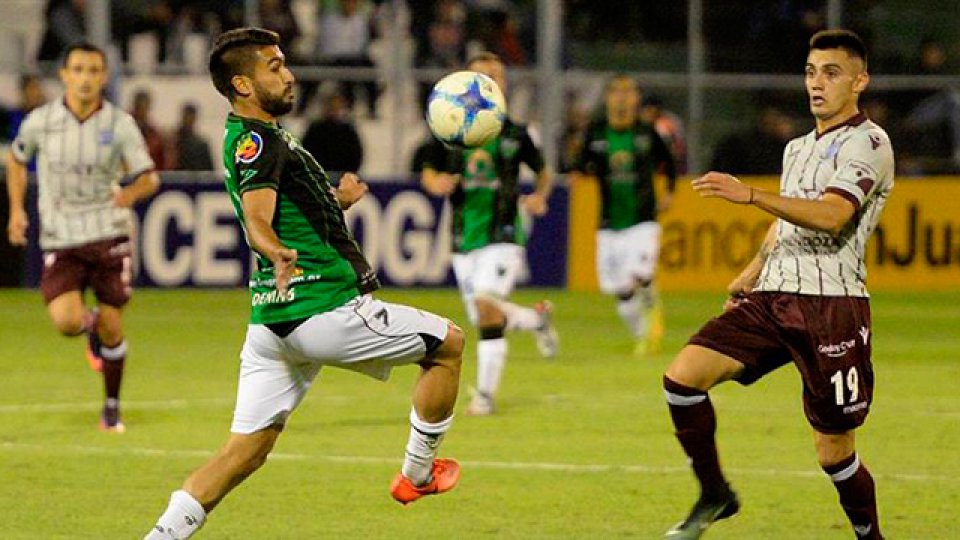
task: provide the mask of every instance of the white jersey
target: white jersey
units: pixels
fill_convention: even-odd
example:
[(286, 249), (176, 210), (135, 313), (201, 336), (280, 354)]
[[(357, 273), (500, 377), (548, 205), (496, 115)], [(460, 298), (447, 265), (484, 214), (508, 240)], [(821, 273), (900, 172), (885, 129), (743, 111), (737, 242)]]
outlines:
[(864, 261), (867, 240), (879, 221), (881, 212), (894, 184), (894, 158), (890, 141), (885, 131), (860, 113), (846, 122), (819, 135), (814, 131), (791, 141), (785, 148), (780, 193), (784, 197), (819, 199), (824, 193), (836, 193), (855, 205), (856, 213), (838, 237), (792, 224), (782, 219), (777, 222), (777, 242), (766, 261), (754, 290), (826, 296), (869, 296), (865, 285), (866, 271)]
[(24, 164), (36, 155), (39, 192), (38, 205), (40, 220), (40, 246), (45, 250), (77, 246), (96, 241), (129, 235), (132, 222), (132, 210), (113, 206), (112, 197), (124, 173), (138, 174), (154, 169), (154, 164), (148, 153), (141, 133), (130, 115), (106, 101), (90, 116), (81, 122), (67, 107), (61, 98), (36, 109), (26, 117), (12, 146), (13, 155)]

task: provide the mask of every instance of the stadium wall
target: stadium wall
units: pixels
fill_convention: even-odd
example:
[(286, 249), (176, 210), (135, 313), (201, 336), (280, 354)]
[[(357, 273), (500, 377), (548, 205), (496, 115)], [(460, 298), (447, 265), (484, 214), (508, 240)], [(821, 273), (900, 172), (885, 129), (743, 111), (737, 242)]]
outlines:
[[(138, 209), (137, 264), (139, 286), (180, 287), (244, 287), (252, 261), (218, 173), (164, 173), (162, 192)], [(960, 178), (899, 178), (879, 226), (868, 247), (868, 284), (872, 290), (917, 291), (960, 290), (960, 217), (956, 201), (960, 199)], [(426, 196), (412, 179), (371, 183), (372, 195), (347, 212), (348, 220), (369, 260), (377, 268), (385, 284), (395, 286), (453, 286), (450, 262), (449, 208), (438, 199)], [(663, 233), (659, 281), (664, 291), (721, 291), (755, 253), (772, 218), (755, 208), (698, 198), (683, 180), (678, 186), (673, 208), (662, 216)], [(547, 217), (535, 221), (528, 253), (529, 285), (590, 291), (597, 290), (594, 249), (599, 199), (594, 181), (576, 181), (555, 190)], [(37, 286), (42, 258), (36, 243), (35, 185), (29, 195), (33, 239), (26, 255), (3, 242), (0, 284)], [(777, 190), (776, 178), (754, 178), (747, 181), (763, 189)], [(0, 205), (0, 221), (6, 222), (7, 204)], [(22, 259), (24, 280), (10, 278), (21, 271)]]
[[(148, 201), (137, 207), (136, 252), (134, 259), (138, 287), (246, 287), (252, 260), (219, 173), (182, 173), (164, 172), (160, 191)], [(451, 259), (450, 208), (440, 199), (427, 196), (412, 178), (370, 183), (371, 192), (346, 213), (347, 220), (366, 256), (387, 286), (453, 286), (454, 281), (450, 265)], [(527, 255), (529, 270), (523, 281), (531, 286), (562, 287), (566, 282), (567, 191), (558, 188), (550, 201), (555, 210), (533, 224), (530, 250)], [(25, 259), (24, 285), (34, 287), (38, 285), (42, 269), (42, 257), (37, 242), (36, 185), (31, 183), (28, 194), (31, 238)]]
[[(872, 290), (903, 291), (955, 290), (960, 288), (960, 214), (957, 210), (960, 197), (960, 177), (899, 178), (883, 212), (881, 221), (867, 248), (868, 287)], [(658, 281), (664, 291), (722, 291), (756, 252), (773, 218), (754, 207), (697, 197), (686, 181), (679, 181), (672, 208), (661, 216), (663, 231)], [(594, 181), (573, 181), (571, 188), (569, 287), (574, 290), (597, 290), (595, 263), (595, 233), (600, 199)], [(778, 191), (779, 179), (758, 177), (744, 180), (757, 187), (770, 191)]]

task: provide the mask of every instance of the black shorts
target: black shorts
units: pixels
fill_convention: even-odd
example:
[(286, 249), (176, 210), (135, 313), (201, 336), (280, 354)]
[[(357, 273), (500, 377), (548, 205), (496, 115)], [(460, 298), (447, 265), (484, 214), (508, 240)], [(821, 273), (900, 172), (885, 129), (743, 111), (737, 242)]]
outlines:
[(46, 251), (43, 255), (44, 266), (41, 278), (40, 287), (45, 303), (49, 304), (55, 298), (67, 292), (74, 291), (82, 292), (88, 287), (92, 289), (99, 303), (122, 308), (129, 300), (132, 293), (132, 281), (131, 248), (130, 241), (125, 237), (94, 242), (74, 247)]
[(795, 364), (802, 378), (804, 410), (809, 423), (818, 431), (826, 433), (840, 433), (860, 426), (867, 416), (872, 400), (874, 377), (871, 361), (871, 318), (868, 298), (811, 296), (770, 292), (756, 292), (750, 294), (736, 307), (709, 321), (689, 340), (690, 344), (702, 346), (731, 357), (744, 364), (745, 369), (737, 379), (741, 384), (748, 385), (790, 361)]

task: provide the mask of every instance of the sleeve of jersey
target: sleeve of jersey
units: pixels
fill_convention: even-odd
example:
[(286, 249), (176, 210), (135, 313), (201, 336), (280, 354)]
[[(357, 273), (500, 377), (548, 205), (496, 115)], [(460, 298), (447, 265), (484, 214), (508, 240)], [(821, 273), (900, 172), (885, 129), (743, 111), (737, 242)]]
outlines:
[(156, 165), (150, 156), (143, 136), (132, 117), (128, 115), (123, 115), (117, 126), (116, 138), (120, 148), (122, 157), (129, 173), (135, 176), (155, 169)]
[(279, 186), (282, 167), (281, 159), (282, 155), (280, 142), (269, 134), (251, 130), (239, 137), (234, 153), (234, 161), (238, 176), (238, 189), (239, 193), (260, 189), (272, 189), (276, 191)]
[(528, 165), (534, 172), (538, 174), (543, 170), (545, 165), (543, 156), (540, 150), (536, 145), (531, 137), (528, 129), (524, 129), (521, 138), (520, 160)]
[(825, 192), (837, 194), (850, 202), (857, 210), (882, 181), (887, 181), (892, 177), (893, 163), (892, 149), (889, 140), (881, 131), (867, 131), (856, 135), (840, 148), (837, 157), (837, 166), (835, 174), (826, 187)]
[(15, 159), (19, 162), (25, 164), (33, 158), (36, 153), (39, 143), (42, 127), (38, 113), (35, 111), (27, 115), (22, 123), (16, 136), (11, 146), (11, 150)]

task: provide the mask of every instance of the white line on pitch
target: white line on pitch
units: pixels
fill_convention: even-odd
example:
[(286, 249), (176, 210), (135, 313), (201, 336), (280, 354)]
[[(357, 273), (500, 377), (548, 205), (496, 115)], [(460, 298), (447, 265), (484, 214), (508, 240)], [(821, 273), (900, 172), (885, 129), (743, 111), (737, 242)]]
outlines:
[[(82, 402), (38, 403), (0, 405), (0, 414), (28, 412), (66, 412), (80, 410), (99, 410), (103, 405), (102, 401)], [(123, 401), (124, 408), (133, 410), (142, 409), (148, 410), (167, 409), (180, 409), (195, 405), (206, 405), (229, 404), (234, 403), (235, 399), (231, 398), (199, 398), (195, 399), (180, 399), (145, 401)]]
[[(574, 473), (605, 473), (610, 472), (644, 474), (689, 474), (689, 468), (681, 467), (617, 464), (581, 464), (546, 462), (533, 462), (477, 461), (465, 460), (461, 462), (464, 467), (480, 469), (561, 472)], [(1, 442), (0, 451), (45, 452), (65, 454), (130, 455), (169, 458), (204, 458), (213, 455), (214, 450), (170, 449), (136, 447), (60, 446), (54, 447), (28, 443)], [(399, 465), (401, 459), (366, 456), (345, 456), (278, 452), (270, 455), (268, 459), (280, 461), (305, 461), (350, 464)], [(803, 478), (820, 478), (824, 476), (822, 472), (811, 470), (798, 470), (751, 468), (728, 468), (729, 472), (735, 475), (754, 476), (785, 476)], [(921, 474), (881, 473), (873, 471), (874, 477), (881, 480), (952, 483), (960, 482), (959, 477)]]

